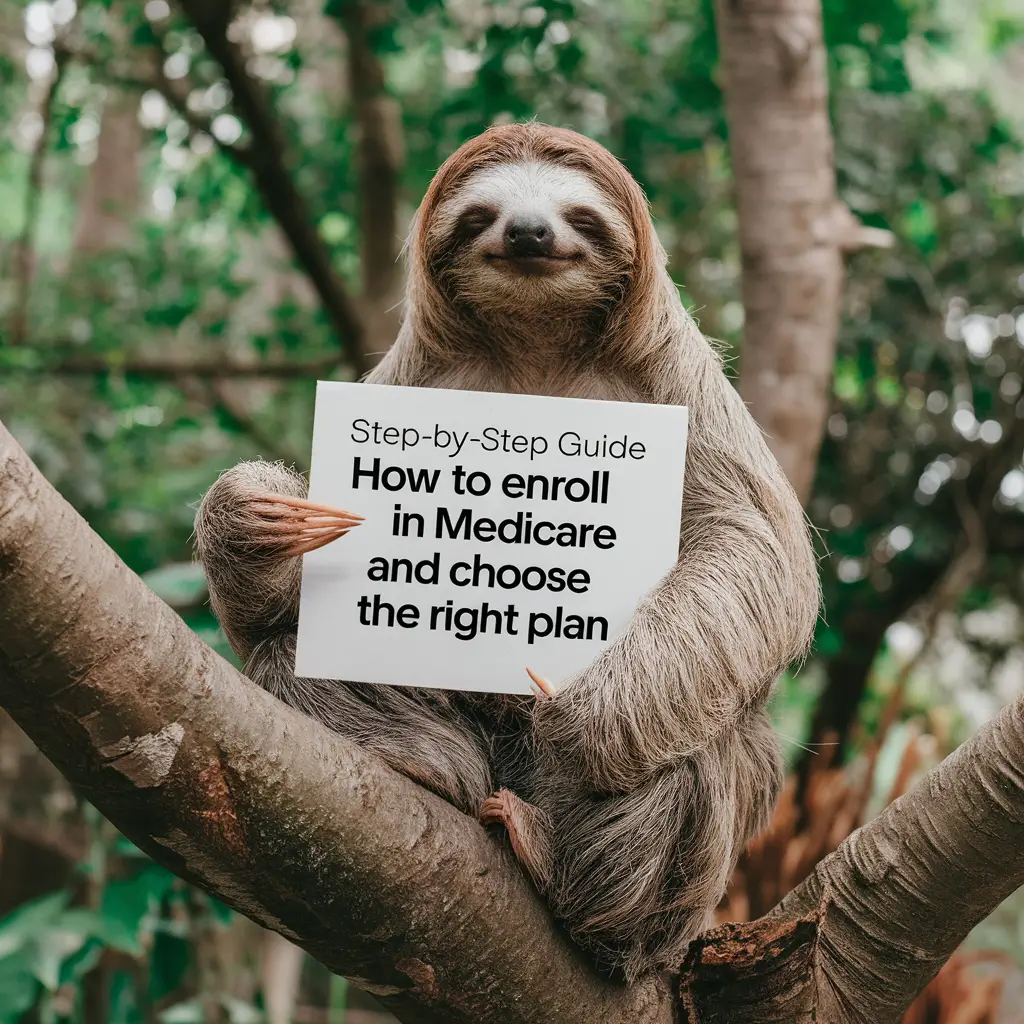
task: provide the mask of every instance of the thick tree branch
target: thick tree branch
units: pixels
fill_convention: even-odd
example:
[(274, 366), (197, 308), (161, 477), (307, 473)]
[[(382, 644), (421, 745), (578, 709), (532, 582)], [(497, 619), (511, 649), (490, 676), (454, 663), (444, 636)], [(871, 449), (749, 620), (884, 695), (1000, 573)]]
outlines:
[(356, 746), (282, 704), (252, 684), (200, 642), (181, 620), (130, 572), (48, 484), (0, 424), (0, 702), (59, 769), (124, 833), (161, 863), (258, 922), (291, 938), (326, 965), (375, 993), (402, 1021), (419, 1022), (665, 1022), (672, 1020), (668, 988), (655, 980), (628, 991), (598, 980), (551, 921), (514, 863), (477, 823), (392, 771)]
[(746, 315), (739, 390), (767, 436), (768, 443), (803, 501), (809, 497), (829, 406), (844, 273), (842, 253), (864, 245), (892, 243), (888, 233), (864, 228), (837, 198), (832, 139), (828, 117), (826, 55), (822, 35), (820, 0), (795, 0), (782, 6), (773, 0), (715, 0), (716, 20), (722, 56), (723, 80), (731, 158), (735, 176), (743, 266), (742, 287)]
[(314, 219), (305, 200), (296, 187), (288, 166), (286, 141), (263, 86), (249, 74), (243, 52), (226, 35), (232, 5), (225, 3), (211, 4), (208, 0), (181, 0), (180, 6), (202, 36), (208, 52), (220, 65), (231, 91), (235, 108), (252, 136), (247, 156), (257, 186), (269, 211), (283, 230), (298, 260), (308, 275), (357, 374), (361, 375), (372, 367), (373, 361), (366, 352), (363, 323), (354, 303), (332, 264), (330, 253), (318, 233)]
[(929, 774), (920, 784), (855, 833), (769, 916), (776, 919), (799, 917), (824, 906), (815, 969), (819, 1019), (877, 1024), (895, 1021), (976, 924), (1024, 882), (1024, 698), (1020, 697)]
[(974, 926), (1024, 880), (1024, 695), (914, 788), (853, 835), (769, 915), (749, 924), (724, 926), (693, 943), (674, 995), (656, 978), (628, 990), (599, 981), (557, 929), (512, 862), (475, 822), (388, 769), (359, 747), (276, 701), (221, 660), (131, 573), (48, 484), (0, 424), (0, 702), (53, 763), (120, 829), (155, 859), (378, 995), (404, 1022), (670, 1022), (674, 1011), (691, 1024), (894, 1022)]

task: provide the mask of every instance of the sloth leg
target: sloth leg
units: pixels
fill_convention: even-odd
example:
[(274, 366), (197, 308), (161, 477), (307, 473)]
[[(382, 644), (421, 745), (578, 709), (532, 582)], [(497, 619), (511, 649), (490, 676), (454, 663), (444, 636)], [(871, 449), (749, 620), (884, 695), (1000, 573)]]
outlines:
[(543, 892), (550, 880), (552, 867), (551, 856), (551, 822), (545, 812), (521, 799), (508, 789), (502, 788), (483, 802), (480, 813), (480, 822), (486, 826), (499, 824), (505, 827), (515, 855), (536, 887)]
[(546, 895), (555, 915), (565, 923), (575, 941), (590, 952), (601, 968), (632, 981), (653, 969), (678, 969), (690, 941), (710, 925), (740, 853), (750, 838), (766, 826), (781, 784), (781, 759), (766, 715), (758, 714), (745, 719), (694, 756), (652, 778), (629, 793), (610, 796), (583, 791), (567, 777), (547, 775), (537, 801), (551, 812), (554, 873)]
[(202, 499), (195, 520), (195, 547), (204, 567), (213, 606), (231, 646), (244, 659), (261, 639), (279, 630), (290, 628), (297, 622), (301, 565), (299, 556), (344, 535), (361, 521), (356, 515), (307, 502), (305, 479), (280, 463), (242, 462), (220, 476)]

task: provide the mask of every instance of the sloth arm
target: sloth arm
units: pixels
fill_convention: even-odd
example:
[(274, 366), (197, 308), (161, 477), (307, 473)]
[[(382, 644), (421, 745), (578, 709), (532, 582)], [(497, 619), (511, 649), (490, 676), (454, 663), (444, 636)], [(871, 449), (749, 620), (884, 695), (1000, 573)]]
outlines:
[(278, 463), (257, 461), (240, 463), (220, 475), (201, 500), (195, 520), (195, 546), (207, 578), (212, 606), (233, 651), (245, 661), (257, 645), (275, 633), (293, 631), (297, 625), (301, 574), (301, 558), (287, 557), (281, 546), (262, 543), (276, 537), (266, 529), (278, 525), (255, 511), (268, 495), (304, 500), (307, 492), (306, 482), (299, 474)]
[(739, 726), (764, 709), (779, 673), (807, 653), (819, 607), (819, 586), (809, 528), (798, 500), (743, 403), (722, 372), (709, 348), (674, 377), (690, 384), (664, 397), (691, 410), (679, 559), (667, 576), (641, 603), (627, 628), (585, 670), (559, 685), (555, 696), (539, 699), (535, 711), (535, 732), (555, 764), (601, 792), (627, 792), (654, 774), (703, 749), (727, 729)]

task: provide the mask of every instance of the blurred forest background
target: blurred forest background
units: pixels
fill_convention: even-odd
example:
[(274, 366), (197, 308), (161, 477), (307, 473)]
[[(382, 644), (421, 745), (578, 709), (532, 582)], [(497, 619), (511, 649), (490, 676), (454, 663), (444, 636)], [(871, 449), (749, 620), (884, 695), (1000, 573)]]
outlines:
[[(256, 455), (306, 466), (316, 377), (354, 378), (394, 335), (401, 286), (400, 237), (434, 170), (457, 145), (492, 122), (527, 117), (571, 125), (608, 145), (647, 189), (680, 292), (706, 332), (738, 349), (743, 323), (736, 217), (710, 0), (307, 0), (239, 4), (219, 53), (195, 29), (219, 4), (86, 0), (0, 0), (0, 415), (45, 474), (135, 571), (228, 658), (189, 547), (195, 503), (222, 468)], [(743, 859), (722, 917), (759, 915), (858, 824), (952, 749), (1024, 686), (1024, 397), (1024, 0), (823, 0), (839, 193), (863, 222), (895, 233), (894, 247), (861, 252), (850, 259), (831, 413), (809, 512), (819, 530), (827, 608), (810, 665), (783, 684), (774, 706), (793, 772), (774, 830)], [(382, 1022), (370, 999), (290, 947), (154, 865), (75, 796), (7, 719), (0, 717), (0, 1022)], [(907, 1020), (970, 1024), (1024, 1019), (1024, 898), (1012, 899), (983, 924), (910, 1012)]]

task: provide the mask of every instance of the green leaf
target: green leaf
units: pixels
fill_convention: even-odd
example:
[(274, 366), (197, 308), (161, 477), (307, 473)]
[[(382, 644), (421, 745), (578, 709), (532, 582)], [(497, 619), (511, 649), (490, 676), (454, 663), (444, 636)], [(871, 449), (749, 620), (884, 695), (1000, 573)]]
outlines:
[(79, 934), (54, 928), (39, 936), (33, 944), (32, 969), (35, 976), (47, 991), (55, 992), (61, 984), (61, 968), (64, 962), (82, 949), (85, 944), (83, 937)]
[(68, 903), (69, 893), (64, 890), (38, 898), (22, 905), (0, 921), (0, 958), (16, 951), (27, 941), (34, 938), (52, 924), (60, 915)]
[(928, 253), (935, 249), (936, 241), (937, 221), (934, 207), (929, 201), (918, 199), (910, 205), (904, 213), (901, 233), (911, 240), (922, 252)]
[(102, 897), (99, 916), (104, 923), (102, 928), (110, 930), (101, 933), (109, 936), (112, 944), (119, 948), (123, 945), (130, 953), (138, 948), (139, 937), (147, 921), (176, 882), (175, 876), (161, 867), (149, 862), (131, 878), (113, 880), (105, 886)]
[(130, 955), (139, 955), (143, 950), (138, 940), (138, 920), (132, 928), (125, 920), (111, 914), (102, 913), (86, 908), (75, 908), (62, 915), (56, 924), (56, 928), (87, 938), (95, 938), (107, 946)]
[(34, 974), (30, 954), (23, 952), (0, 958), (0, 1024), (14, 1024), (20, 1019), (22, 1014), (34, 1005), (39, 991), (39, 984)]

